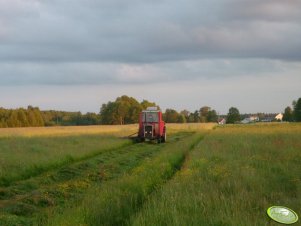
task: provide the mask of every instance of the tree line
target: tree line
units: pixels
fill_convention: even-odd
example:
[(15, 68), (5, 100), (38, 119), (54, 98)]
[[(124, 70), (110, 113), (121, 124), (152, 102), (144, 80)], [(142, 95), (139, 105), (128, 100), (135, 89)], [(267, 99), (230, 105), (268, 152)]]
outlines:
[[(150, 102), (147, 100), (143, 100), (140, 104), (135, 98), (124, 95), (124, 96), (119, 97), (113, 102), (109, 101), (107, 104), (103, 104), (100, 110), (100, 114), (101, 124), (111, 124), (120, 125), (124, 124), (137, 123), (139, 119), (139, 113), (149, 107), (157, 106), (160, 110), (160, 107), (154, 102)], [(179, 112), (173, 109), (167, 108), (163, 114), (163, 118), (165, 122), (170, 123), (175, 123), (198, 122), (217, 122), (217, 115), (216, 111), (207, 106), (205, 106), (197, 110), (192, 113), (186, 110)]]
[(44, 126), (45, 124), (40, 110), (36, 107), (28, 106), (27, 110), (23, 108), (13, 109), (8, 109), (0, 108), (0, 127), (4, 128), (7, 127), (31, 127)]
[(300, 98), (296, 101), (295, 99), (292, 103), (292, 108), (291, 106), (287, 106), (284, 110), (283, 119), (283, 121), (294, 122), (294, 121), (299, 122), (301, 122), (301, 98)]
[(48, 111), (42, 111), (37, 107), (28, 106), (27, 109), (23, 108), (13, 109), (8, 109), (0, 108), (0, 128), (13, 127), (31, 127), (54, 126), (61, 126), (84, 125), (95, 125), (100, 124), (100, 119), (99, 114), (93, 113), (89, 113), (83, 114), (80, 112), (76, 112), (56, 111), (52, 110)]
[[(100, 113), (89, 113), (83, 114), (80, 112), (54, 111), (55, 110), (42, 111), (37, 107), (28, 106), (27, 108), (9, 109), (0, 108), (0, 127), (26, 127), (49, 126), (65, 126), (88, 125), (97, 125), (101, 124), (106, 125), (119, 125), (137, 123), (139, 118), (139, 113), (148, 107), (157, 106), (160, 110), (160, 108), (156, 103), (145, 100), (138, 102), (135, 98), (124, 95), (116, 98), (115, 101), (110, 101), (100, 107)], [(218, 116), (217, 111), (208, 106), (204, 106), (199, 109), (192, 112), (185, 110), (179, 112), (170, 108), (166, 109), (163, 113), (163, 118), (166, 123), (194, 123), (217, 122), (219, 117), (225, 118), (228, 123), (235, 123), (240, 121), (243, 117), (235, 107), (231, 107), (227, 115), (222, 115)], [(293, 101), (292, 106), (285, 107), (283, 121), (295, 122), (301, 122), (301, 97), (297, 101)], [(267, 115), (262, 113), (258, 113), (259, 118)]]

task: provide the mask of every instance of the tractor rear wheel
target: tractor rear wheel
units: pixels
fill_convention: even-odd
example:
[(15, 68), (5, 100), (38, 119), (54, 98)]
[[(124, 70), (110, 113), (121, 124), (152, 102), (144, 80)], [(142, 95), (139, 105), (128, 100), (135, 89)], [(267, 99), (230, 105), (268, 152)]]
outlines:
[(164, 134), (161, 138), (161, 142), (164, 143), (166, 142), (166, 137), (167, 139), (166, 134), (165, 132)]
[(139, 143), (144, 142), (145, 142), (145, 138), (143, 137), (137, 137), (136, 141)]
[(163, 132), (163, 136), (161, 138), (161, 142), (164, 143), (166, 142), (167, 136), (166, 131), (166, 127), (164, 126)]

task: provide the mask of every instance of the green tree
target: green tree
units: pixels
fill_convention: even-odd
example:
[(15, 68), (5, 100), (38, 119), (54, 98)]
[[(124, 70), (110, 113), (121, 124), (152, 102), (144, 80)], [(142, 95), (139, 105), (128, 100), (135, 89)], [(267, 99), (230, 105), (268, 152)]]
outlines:
[(5, 108), (0, 108), (0, 128), (4, 128), (8, 127), (7, 123), (8, 115), (8, 110), (4, 109)]
[(149, 107), (156, 107), (157, 106), (159, 108), (156, 104), (155, 102), (149, 102), (148, 100), (144, 100), (141, 102), (141, 106), (143, 110), (145, 110)]
[(291, 108), (291, 106), (290, 108), (289, 106), (285, 108), (283, 116), (283, 121), (293, 122), (292, 121), (294, 120), (294, 116), (293, 111)]
[(165, 113), (164, 114), (164, 118), (165, 122), (170, 123), (177, 123), (178, 121), (178, 119), (179, 115), (177, 111), (173, 109), (166, 109)]
[(197, 123), (200, 122), (199, 112), (196, 110), (193, 114), (193, 122)]
[(108, 102), (107, 104), (103, 104), (101, 108), (100, 113), (101, 123), (104, 124), (123, 124), (136, 123), (138, 122), (139, 114), (142, 110), (142, 107), (140, 103), (135, 99), (131, 97), (125, 95), (120, 97), (119, 97), (113, 102)]
[(185, 117), (185, 122), (189, 122), (189, 120), (190, 112), (187, 110), (183, 110), (179, 113)]
[(27, 117), (26, 112), (23, 108), (18, 109), (15, 110), (13, 110), (17, 112), (17, 117), (21, 127), (28, 127), (29, 125)]
[(194, 121), (194, 113), (190, 113), (187, 120), (188, 123), (193, 123)]
[(208, 115), (210, 110), (210, 107), (206, 106), (204, 106), (200, 108), (200, 122), (207, 122)]
[(229, 110), (228, 114), (227, 115), (226, 123), (228, 124), (232, 123), (232, 124), (236, 122), (240, 121), (240, 114), (238, 109), (234, 107), (231, 107)]
[(120, 123), (117, 112), (117, 104), (114, 102), (110, 102), (110, 101), (106, 104), (102, 104), (101, 110), (100, 111), (101, 123), (104, 124), (118, 124)]
[(217, 122), (218, 118), (217, 114), (215, 110), (210, 110), (208, 113), (207, 118), (207, 122)]
[(301, 122), (301, 98), (300, 98), (295, 102), (294, 109), (294, 113), (295, 119), (297, 122)]
[(38, 107), (34, 107), (36, 108), (33, 108), (33, 111), (36, 123), (32, 126), (43, 126), (45, 125), (40, 109)]
[(21, 127), (21, 124), (18, 119), (18, 112), (15, 110), (10, 110), (9, 113), (10, 111), (9, 116), (7, 122), (8, 127)]
[(83, 119), (82, 124), (85, 125), (95, 125), (99, 124), (99, 115), (95, 113), (91, 113), (89, 112), (83, 116)]
[(182, 114), (178, 114), (178, 117), (177, 122), (180, 123), (186, 123), (186, 119), (184, 115)]

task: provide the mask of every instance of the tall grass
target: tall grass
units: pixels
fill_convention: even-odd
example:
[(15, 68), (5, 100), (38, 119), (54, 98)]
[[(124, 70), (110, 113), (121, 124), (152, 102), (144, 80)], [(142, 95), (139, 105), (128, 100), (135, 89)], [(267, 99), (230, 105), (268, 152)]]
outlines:
[(267, 217), (266, 211), (269, 206), (276, 205), (282, 205), (290, 207), (300, 214), (301, 210), (301, 134), (301, 124), (275, 124), (273, 125), (227, 126), (216, 129), (201, 142), (192, 152), (190, 159), (185, 165), (184, 169), (160, 191), (154, 194), (144, 206), (141, 211), (131, 218), (129, 225), (193, 225), (216, 226), (221, 225), (245, 226), (278, 225)]
[(124, 225), (132, 214), (140, 208), (150, 193), (152, 192), (161, 186), (173, 175), (175, 171), (179, 169), (187, 153), (201, 138), (200, 134), (192, 134), (191, 136), (174, 143), (166, 144), (158, 155), (154, 159), (146, 161), (136, 168), (130, 173), (116, 180), (106, 183), (102, 186), (96, 187), (87, 193), (87, 195), (82, 204), (77, 207), (67, 211), (50, 222), (50, 225)]
[(48, 137), (4, 137), (0, 138), (0, 186), (8, 185), (12, 182), (17, 180), (24, 179), (37, 175), (43, 172), (69, 163), (87, 158), (109, 150), (131, 144), (129, 140), (117, 138), (116, 137), (100, 135), (83, 135), (81, 136), (55, 137), (52, 136)]

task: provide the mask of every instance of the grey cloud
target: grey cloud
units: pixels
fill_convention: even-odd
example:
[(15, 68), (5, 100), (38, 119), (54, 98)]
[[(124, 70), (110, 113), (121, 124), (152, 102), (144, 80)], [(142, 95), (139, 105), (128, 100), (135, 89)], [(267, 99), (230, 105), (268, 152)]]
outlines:
[(281, 74), (296, 74), (301, 68), (299, 63), (260, 59), (206, 59), (208, 60), (182, 61), (175, 61), (147, 64), (102, 63), (94, 62), (70, 63), (0, 63), (1, 72), (0, 75), (0, 86), (31, 85), (58, 85), (62, 86), (69, 85), (84, 85), (127, 84), (171, 84), (176, 81), (197, 81), (198, 78), (225, 80), (229, 78), (243, 76), (251, 76), (255, 79), (261, 76), (268, 75), (272, 77)]
[(224, 11), (221, 17), (226, 20), (230, 19), (232, 20), (247, 21), (251, 20), (256, 21), (260, 20), (269, 21), (284, 22), (288, 22), (299, 23), (301, 16), (301, 2), (298, 0), (291, 0), (287, 1), (279, 0), (267, 0), (263, 1), (259, 0), (246, 1), (236, 0), (231, 0), (224, 2)]
[[(214, 58), (238, 57), (253, 58), (267, 58), (287, 60), (301, 60), (301, 55), (301, 38), (300, 2), (296, 0), (286, 1), (243, 1), (223, 0), (218, 2), (212, 1), (183, 0), (175, 2), (170, 0), (160, 1), (94, 1), (90, 0), (73, 2), (69, 1), (41, 1), (33, 0), (25, 1), (14, 0), (1, 4), (9, 13), (2, 14), (0, 21), (3, 27), (0, 31), (0, 62), (40, 62), (105, 62), (150, 63), (154, 62)], [(13, 4), (19, 6), (14, 9)]]

